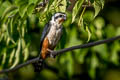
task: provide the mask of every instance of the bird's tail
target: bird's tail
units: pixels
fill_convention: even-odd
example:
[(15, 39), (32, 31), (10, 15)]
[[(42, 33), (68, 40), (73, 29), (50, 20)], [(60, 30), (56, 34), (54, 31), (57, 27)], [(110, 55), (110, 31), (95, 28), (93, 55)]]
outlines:
[(38, 61), (33, 64), (34, 66), (34, 70), (35, 72), (39, 72), (43, 69), (44, 63), (44, 61), (40, 56), (39, 60), (40, 61)]

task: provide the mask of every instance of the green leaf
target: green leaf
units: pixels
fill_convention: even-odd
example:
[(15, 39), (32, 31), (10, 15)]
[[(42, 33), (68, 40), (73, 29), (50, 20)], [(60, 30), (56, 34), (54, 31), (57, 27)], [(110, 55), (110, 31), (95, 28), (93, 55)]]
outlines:
[(71, 4), (70, 0), (66, 0), (67, 2), (67, 9)]
[(19, 9), (19, 13), (21, 17), (23, 17), (27, 11), (28, 3), (25, 3), (21, 5)]
[(6, 2), (1, 2), (0, 7), (0, 18), (2, 16), (6, 9), (10, 7), (11, 5), (12, 4), (8, 1), (4, 1)]
[(48, 8), (53, 4), (54, 0), (49, 0)]
[(81, 14), (78, 22), (78, 26), (83, 26), (83, 15), (86, 9), (86, 8), (85, 6)]
[(57, 8), (59, 8), (59, 12), (65, 12), (66, 10), (67, 3), (66, 0), (62, 0), (60, 3), (61, 5)]
[[(70, 33), (69, 40), (70, 40), (67, 46), (73, 46), (83, 43), (78, 39), (77, 38), (77, 32), (76, 28), (73, 28)], [(72, 38), (71, 36), (72, 34)]]
[(120, 25), (117, 29), (116, 34), (116, 36), (120, 35)]
[(88, 38), (87, 42), (90, 40), (91, 36), (90, 25), (91, 27), (90, 23), (91, 24), (94, 18), (93, 12), (91, 11), (86, 11), (84, 15), (83, 16), (83, 25), (85, 30), (88, 34)]
[(119, 65), (119, 54), (118, 54), (120, 50), (120, 46), (119, 42), (116, 41), (116, 43), (115, 41), (113, 45), (112, 43), (111, 50), (112, 50), (111, 53), (110, 60), (114, 63), (112, 64)]
[(14, 48), (10, 54), (9, 64), (12, 64), (15, 53), (15, 49)]
[(106, 44), (101, 44), (103, 45), (99, 45), (92, 48), (92, 49), (98, 53), (103, 60), (107, 60), (109, 56), (108, 55), (107, 48)]
[(90, 0), (91, 3), (95, 2), (93, 1), (95, 0)]
[[(66, 77), (71, 77), (73, 74), (74, 71), (73, 68), (74, 70), (73, 66), (74, 68), (73, 58), (71, 54), (71, 52), (67, 52), (65, 55), (60, 58), (60, 63), (61, 65), (60, 64), (59, 68), (61, 68), (61, 71), (66, 71), (67, 73), (66, 72)], [(65, 65), (65, 67), (60, 66), (62, 65)]]
[(73, 61), (72, 56), (69, 51), (66, 56), (66, 59), (65, 64), (67, 61), (66, 67), (68, 74), (69, 77), (73, 75), (73, 63), (74, 65)]
[(22, 39), (22, 52), (24, 56), (24, 61), (27, 60), (27, 59), (29, 55), (29, 50), (28, 48), (30, 44), (29, 42), (26, 46), (26, 43), (24, 39)]
[(21, 39), (18, 40), (18, 45), (15, 55), (15, 60), (12, 66), (10, 67), (12, 68), (16, 66), (19, 62), (20, 60), (20, 56), (21, 44)]
[(15, 6), (11, 6), (5, 10), (2, 16), (3, 19), (8, 13), (10, 13), (12, 11), (17, 9), (17, 7)]
[(88, 27), (89, 26), (86, 26), (86, 30), (88, 34), (88, 38), (87, 43), (89, 41), (91, 37), (91, 33)]
[(86, 11), (83, 16), (83, 19), (86, 24), (89, 24), (93, 21), (94, 17), (94, 13), (91, 11)]
[(26, 47), (23, 52), (24, 54), (24, 61), (26, 61), (28, 59), (29, 55), (29, 49), (30, 48)]
[(6, 48), (4, 48), (2, 52), (3, 52), (3, 54), (2, 65), (4, 65), (6, 61), (7, 54), (6, 53)]
[[(75, 52), (75, 57), (80, 64), (83, 64), (85, 61), (85, 56), (87, 55), (88, 49), (81, 49), (77, 52)], [(77, 51), (76, 49), (75, 51)]]
[(105, 0), (100, 0), (100, 1), (102, 5), (102, 10), (104, 8)]
[[(114, 29), (115, 26), (111, 24), (108, 24), (107, 27), (106, 27), (104, 32), (106, 33), (107, 38), (109, 38), (115, 36), (115, 31), (116, 33), (115, 27)], [(111, 34), (110, 35), (110, 33), (111, 33)]]
[(2, 25), (5, 21), (6, 23), (6, 21), (12, 12), (13, 12), (18, 8), (15, 6), (11, 6), (9, 7), (4, 11), (0, 21), (0, 25)]
[(96, 17), (100, 11), (102, 8), (103, 10), (104, 4), (104, 0), (95, 0), (94, 3), (95, 14), (94, 17)]
[(76, 17), (78, 13), (81, 8), (82, 4), (83, 4), (84, 0), (78, 0), (75, 5), (72, 12), (72, 24), (74, 22)]
[(28, 16), (32, 15), (32, 14), (34, 10), (34, 4), (32, 4), (28, 6), (27, 11)]
[(10, 39), (10, 37), (8, 37), (6, 43), (6, 45), (9, 45)]
[(29, 0), (29, 5), (34, 4), (36, 4), (38, 0)]
[(15, 0), (15, 4), (20, 7), (22, 7), (20, 6), (26, 3), (28, 3), (28, 0), (23, 0), (25, 1), (21, 0)]
[(91, 59), (91, 65), (89, 73), (92, 78), (94, 79), (95, 78), (96, 70), (96, 69), (99, 65), (98, 59), (95, 53), (93, 53)]
[(1, 34), (0, 37), (0, 42), (1, 42), (4, 36), (4, 34)]
[(103, 29), (101, 28), (105, 26), (105, 22), (103, 18), (101, 17), (97, 17), (94, 22), (94, 26), (95, 25), (97, 29)]

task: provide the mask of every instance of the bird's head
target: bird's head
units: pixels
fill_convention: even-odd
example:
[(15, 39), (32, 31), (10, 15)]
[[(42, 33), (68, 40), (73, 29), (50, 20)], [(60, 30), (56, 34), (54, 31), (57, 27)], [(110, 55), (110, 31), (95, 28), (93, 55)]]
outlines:
[(53, 21), (58, 24), (61, 25), (66, 19), (66, 14), (64, 13), (59, 12), (55, 13), (52, 17), (52, 21)]

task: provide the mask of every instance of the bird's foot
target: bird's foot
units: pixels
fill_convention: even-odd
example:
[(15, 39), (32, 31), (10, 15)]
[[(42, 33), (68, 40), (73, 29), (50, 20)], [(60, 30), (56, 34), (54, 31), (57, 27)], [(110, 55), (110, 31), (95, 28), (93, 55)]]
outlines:
[(50, 52), (50, 57), (54, 58), (53, 52), (55, 52), (53, 50), (49, 49), (46, 50)]

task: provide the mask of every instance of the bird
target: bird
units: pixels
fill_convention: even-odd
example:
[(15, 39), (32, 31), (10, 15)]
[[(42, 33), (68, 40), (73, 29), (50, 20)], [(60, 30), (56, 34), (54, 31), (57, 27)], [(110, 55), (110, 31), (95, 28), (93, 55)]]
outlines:
[(61, 37), (63, 28), (62, 24), (66, 19), (66, 14), (62, 12), (56, 12), (51, 18), (51, 19), (45, 26), (42, 33), (40, 41), (40, 47), (39, 51), (40, 49), (39, 54), (39, 61), (34, 64), (35, 70), (33, 71), (38, 72), (39, 72), (43, 69), (44, 61), (49, 54), (51, 58), (52, 57), (53, 57), (52, 53), (51, 53), (54, 49), (58, 43)]

